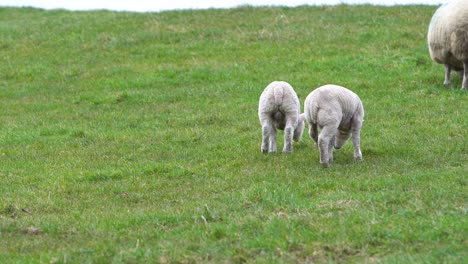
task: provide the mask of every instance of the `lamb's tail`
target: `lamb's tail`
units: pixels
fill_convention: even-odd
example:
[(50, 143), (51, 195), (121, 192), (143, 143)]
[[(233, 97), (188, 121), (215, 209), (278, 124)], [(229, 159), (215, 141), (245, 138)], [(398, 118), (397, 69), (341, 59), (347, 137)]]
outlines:
[(277, 104), (281, 104), (283, 100), (284, 95), (284, 91), (283, 87), (280, 86), (276, 86), (274, 89), (273, 93), (275, 101)]

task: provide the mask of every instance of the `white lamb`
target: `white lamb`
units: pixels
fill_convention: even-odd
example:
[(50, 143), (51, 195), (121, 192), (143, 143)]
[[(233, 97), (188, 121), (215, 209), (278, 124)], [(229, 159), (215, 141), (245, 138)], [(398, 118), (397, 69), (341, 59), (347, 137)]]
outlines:
[[(333, 160), (333, 147), (337, 149), (341, 148), (352, 133), (354, 149), (354, 160), (362, 160), (362, 154), (360, 148), (360, 130), (362, 126), (364, 115), (364, 111), (362, 103), (359, 97), (353, 92), (343, 87), (335, 85), (326, 85), (318, 88), (311, 92), (305, 100), (304, 109), (306, 119), (309, 124), (309, 135), (317, 144), (320, 151), (320, 163), (327, 168)], [(318, 136), (317, 126), (322, 130)]]
[(292, 86), (286, 82), (276, 81), (269, 84), (262, 93), (260, 97), (258, 113), (262, 129), (262, 141), (261, 150), (263, 153), (272, 152), (276, 152), (276, 139), (277, 133), (276, 129), (284, 130), (284, 143), (283, 152), (288, 153), (293, 151), (292, 141), (300, 142), (304, 128), (304, 114), (300, 114), (300, 103), (297, 95)]
[(468, 0), (454, 0), (437, 9), (431, 20), (428, 31), (428, 45), (431, 58), (437, 63), (445, 65), (445, 78), (444, 85), (450, 85), (450, 74), (452, 69), (458, 72), (460, 76), (463, 76), (462, 89), (468, 89)]

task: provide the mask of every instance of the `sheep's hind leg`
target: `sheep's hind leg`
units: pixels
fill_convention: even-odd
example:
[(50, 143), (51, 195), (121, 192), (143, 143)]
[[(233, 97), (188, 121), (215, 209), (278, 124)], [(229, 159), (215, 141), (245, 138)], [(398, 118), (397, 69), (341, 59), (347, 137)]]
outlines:
[(261, 149), (262, 153), (266, 154), (270, 150), (271, 146), (270, 142), (273, 135), (274, 128), (269, 120), (265, 121), (264, 120), (264, 124), (262, 126), (262, 142)]
[(468, 59), (463, 61), (464, 71), (462, 85), (462, 90), (464, 90), (468, 89)]
[(318, 138), (318, 144), (320, 152), (320, 163), (325, 167), (329, 167), (330, 161), (330, 148), (333, 148), (333, 145), (331, 145), (333, 142), (333, 138), (336, 132), (336, 128), (327, 126), (324, 126)]
[(286, 153), (291, 153), (293, 150), (292, 142), (293, 138), (294, 128), (292, 127), (286, 127), (284, 131), (284, 143), (283, 152)]
[(276, 152), (277, 150), (276, 140), (277, 138), (277, 132), (276, 130), (272, 125), (271, 129), (270, 140), (269, 144), (270, 144), (269, 152)]
[(331, 163), (333, 162), (333, 153), (335, 142), (336, 137), (334, 136), (333, 136), (330, 141), (328, 148), (328, 156), (329, 154), (328, 158), (330, 164)]
[(354, 149), (354, 159), (357, 161), (361, 161), (362, 159), (362, 153), (360, 147), (360, 129), (356, 129), (352, 131), (352, 138)]
[(286, 124), (284, 131), (284, 143), (283, 152), (286, 153), (291, 153), (293, 150), (293, 143), (294, 130), (293, 123), (291, 119), (292, 118), (288, 118), (287, 117)]
[(451, 66), (447, 64), (443, 65), (445, 66), (445, 79), (443, 84), (448, 86), (449, 84), (450, 86), (451, 80)]

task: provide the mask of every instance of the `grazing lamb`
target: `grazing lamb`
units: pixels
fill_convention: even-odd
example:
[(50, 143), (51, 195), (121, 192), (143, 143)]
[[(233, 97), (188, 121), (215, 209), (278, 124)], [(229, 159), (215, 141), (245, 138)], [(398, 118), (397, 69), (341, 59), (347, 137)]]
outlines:
[(439, 7), (433, 16), (430, 23), (427, 36), (428, 40), (428, 45), (431, 58), (437, 63), (445, 65), (445, 78), (444, 85), (450, 85), (450, 74), (452, 69), (458, 72), (460, 76), (463, 76), (462, 89), (468, 89), (468, 0), (454, 0)]
[[(359, 97), (351, 91), (343, 87), (335, 85), (326, 85), (318, 88), (311, 92), (305, 100), (304, 107), (305, 117), (309, 125), (309, 135), (317, 144), (320, 151), (320, 163), (327, 168), (333, 160), (333, 147), (337, 149), (341, 148), (352, 133), (354, 149), (354, 160), (362, 160), (362, 154), (360, 148), (360, 130), (362, 126), (364, 115), (364, 111), (362, 103)], [(318, 134), (317, 127), (321, 128), (320, 136)]]
[(286, 82), (276, 81), (269, 84), (262, 93), (260, 97), (258, 113), (262, 129), (262, 141), (261, 150), (263, 153), (272, 152), (276, 152), (276, 129), (284, 130), (284, 143), (283, 152), (288, 153), (293, 151), (292, 141), (300, 142), (304, 128), (304, 114), (300, 114), (300, 103), (297, 95), (291, 85)]

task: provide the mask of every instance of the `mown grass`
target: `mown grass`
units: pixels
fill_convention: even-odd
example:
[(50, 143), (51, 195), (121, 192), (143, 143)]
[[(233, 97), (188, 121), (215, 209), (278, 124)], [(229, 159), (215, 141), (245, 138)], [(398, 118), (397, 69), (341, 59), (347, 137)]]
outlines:
[[(0, 263), (27, 263), (258, 262), (303, 262), (464, 263), (467, 258), (467, 94), (460, 90), (461, 81), (455, 77), (451, 87), (443, 87), (443, 67), (430, 61), (426, 45), (427, 26), (436, 6), (404, 6), (388, 7), (339, 5), (334, 7), (256, 8), (246, 6), (227, 10), (176, 11), (144, 14), (100, 11), (88, 12), (48, 11), (26, 8), (0, 8), (0, 126)], [(323, 84), (334, 83), (350, 88), (362, 98), (366, 112), (362, 138), (363, 163), (353, 163), (351, 143), (336, 153), (332, 167), (324, 170), (319, 163), (319, 154), (306, 134), (291, 155), (262, 155), (260, 151), (261, 134), (257, 114), (258, 98), (265, 86), (273, 80), (285, 80), (293, 85), (302, 102), (310, 91)]]

